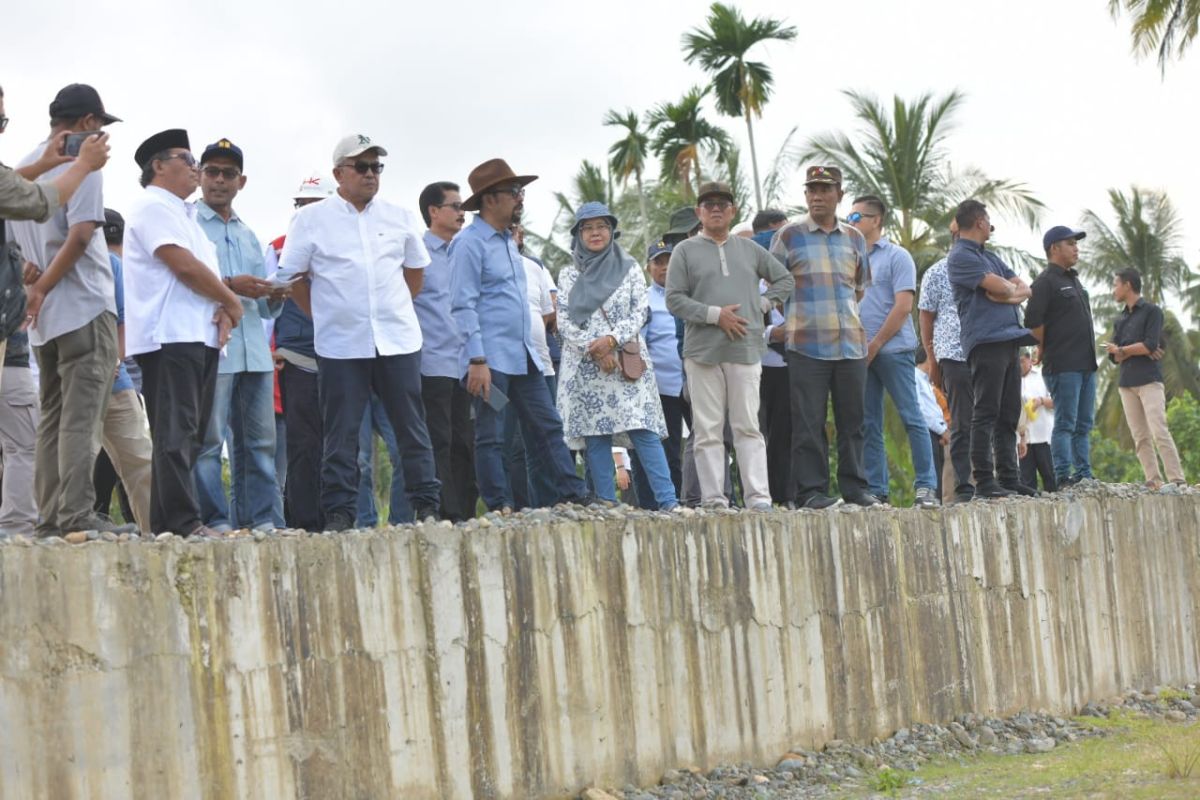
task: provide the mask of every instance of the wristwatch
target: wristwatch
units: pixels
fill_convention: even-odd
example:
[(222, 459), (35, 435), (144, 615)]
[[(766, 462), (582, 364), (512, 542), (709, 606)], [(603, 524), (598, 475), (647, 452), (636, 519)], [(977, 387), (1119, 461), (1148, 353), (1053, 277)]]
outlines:
[(473, 357), (469, 359), (469, 365), (486, 365), (487, 363), (486, 357)]

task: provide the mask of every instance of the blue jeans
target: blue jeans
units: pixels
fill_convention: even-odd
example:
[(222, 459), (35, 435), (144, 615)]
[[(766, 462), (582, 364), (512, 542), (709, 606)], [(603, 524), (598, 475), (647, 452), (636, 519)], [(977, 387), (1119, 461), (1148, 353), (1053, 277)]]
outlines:
[(1065, 478), (1084, 479), (1093, 477), (1090, 462), (1090, 433), (1094, 423), (1096, 384), (1096, 371), (1072, 371), (1042, 375), (1053, 399), (1055, 416), (1051, 442), (1051, 448), (1056, 479), (1060, 482)]
[(395, 433), (409, 508), (421, 512), (436, 511), (440, 503), (440, 489), (421, 396), (420, 352), (358, 359), (338, 359), (318, 357), (319, 400), (323, 427), (322, 506), (327, 523), (334, 514), (356, 517), (359, 482), (358, 466), (359, 442), (364, 416), (374, 394), (381, 400), (382, 410)]
[[(202, 448), (193, 470), (202, 522), (210, 527), (229, 525), (236, 527), (251, 527), (274, 522), (279, 491), (275, 473), (275, 420), (273, 398), (273, 374), (269, 372), (242, 372), (217, 375), (213, 407), (205, 432)], [(230, 501), (226, 499), (222, 478), (221, 453), (228, 429), (231, 484)]]
[(883, 498), (890, 494), (889, 479), (883, 429), (884, 411), (884, 390), (890, 395), (905, 426), (911, 448), (916, 488), (937, 489), (937, 480), (928, 430), (922, 415), (916, 390), (915, 360), (912, 352), (878, 353), (869, 365), (864, 400), (864, 457), (870, 492)]
[[(586, 487), (575, 471), (574, 461), (564, 441), (561, 419), (550, 398), (550, 391), (542, 374), (529, 361), (526, 375), (513, 375), (491, 370), (492, 386), (500, 389), (508, 398), (519, 416), (520, 423), (534, 449), (544, 455), (544, 467), (555, 483), (555, 502), (574, 502), (587, 497)], [(488, 510), (497, 510), (505, 506), (509, 489), (503, 451), (503, 411), (498, 412), (477, 396), (473, 401), (476, 415), (475, 442), (476, 475), (480, 494)]]
[(379, 520), (375, 501), (373, 477), (374, 434), (378, 434), (384, 442), (392, 468), (388, 520), (389, 524), (400, 524), (411, 521), (414, 514), (407, 500), (399, 449), (394, 430), (388, 420), (382, 402), (374, 392), (364, 415), (359, 437), (358, 467), (360, 475), (357, 502), (357, 518), (356, 523), (358, 527), (374, 527)]
[[(553, 506), (557, 492), (551, 464), (546, 463), (545, 454), (537, 449), (524, 427), (520, 423), (516, 408), (511, 405), (504, 409), (504, 442), (505, 462), (508, 466), (509, 492), (506, 497), (506, 504), (515, 509), (526, 507), (539, 508)], [(553, 399), (556, 391), (556, 376), (544, 376)]]
[(275, 414), (276, 443), (275, 454), (275, 471), (278, 495), (273, 513), (275, 525), (283, 528), (286, 524), (284, 509), (284, 491), (286, 484), (287, 458), (286, 441), (286, 428), (285, 417), (281, 414)]
[[(662, 443), (657, 434), (645, 429), (626, 431), (638, 456), (641, 467), (645, 472), (659, 510), (669, 510), (679, 504)], [(615, 468), (612, 453), (612, 435), (585, 436), (586, 446), (585, 455), (591, 480), (598, 498), (616, 503), (616, 489), (614, 479)]]

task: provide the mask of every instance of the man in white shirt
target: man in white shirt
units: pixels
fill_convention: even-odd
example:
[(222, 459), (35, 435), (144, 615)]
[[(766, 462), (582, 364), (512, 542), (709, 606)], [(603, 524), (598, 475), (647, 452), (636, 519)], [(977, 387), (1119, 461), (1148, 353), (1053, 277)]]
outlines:
[(1057, 490), (1051, 447), (1051, 441), (1055, 419), (1054, 403), (1040, 370), (1035, 369), (1029, 352), (1023, 352), (1020, 357), (1022, 377), (1021, 386), (1023, 412), (1027, 425), (1023, 438), (1026, 449), (1020, 459), (1021, 481), (1027, 486), (1037, 489), (1037, 475), (1041, 475), (1043, 491), (1052, 492)]
[(339, 141), (333, 153), (334, 176), (339, 186), (334, 196), (300, 209), (293, 220), (280, 257), (279, 279), (305, 274), (309, 281), (296, 281), (293, 298), (313, 318), (324, 435), (322, 478), (322, 504), (327, 530), (342, 531), (354, 526), (359, 478), (357, 457), (360, 428), (372, 389), (381, 397), (400, 446), (407, 496), (418, 520), (439, 516), (440, 492), (421, 393), (421, 331), (411, 298), (420, 292), (430, 257), (420, 235), (423, 227), (416, 214), (376, 198), (387, 152), (365, 135), (353, 134)]
[(143, 393), (151, 429), (153, 456), (150, 518), (152, 530), (186, 536), (222, 536), (201, 522), (192, 473), (213, 404), (220, 351), (244, 313), (240, 299), (221, 280), (217, 252), (198, 223), (196, 205), (185, 202), (199, 187), (199, 172), (184, 129), (170, 129), (151, 136), (136, 149), (135, 160), (142, 170), (141, 183), (145, 189), (128, 214), (125, 238), (126, 353), (135, 357), (143, 373)]
[[(104, 224), (103, 179), (100, 170), (88, 174), (70, 200), (47, 221), (8, 222), (11, 237), (38, 271), (36, 279), (27, 288), (27, 328), (39, 368), (41, 418), (38, 427), (33, 485), (41, 518), (36, 531), (42, 538), (79, 530), (116, 531), (120, 528), (94, 512), (95, 495), (91, 467), (100, 448), (100, 435), (118, 356), (113, 275), (100, 227)], [(94, 87), (76, 83), (63, 88), (49, 106), (50, 134), (18, 165), (18, 169), (40, 162), (51, 140), (66, 133), (86, 134), (121, 120), (107, 113)], [(44, 173), (38, 182), (51, 182), (72, 167), (66, 162)]]

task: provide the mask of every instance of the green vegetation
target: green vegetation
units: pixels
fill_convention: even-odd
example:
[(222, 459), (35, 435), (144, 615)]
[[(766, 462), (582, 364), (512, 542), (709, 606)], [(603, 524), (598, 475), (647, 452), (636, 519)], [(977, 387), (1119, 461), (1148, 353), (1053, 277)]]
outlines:
[(1134, 52), (1141, 57), (1155, 52), (1160, 67), (1164, 72), (1168, 60), (1173, 57), (1180, 58), (1200, 31), (1200, 2), (1196, 0), (1109, 0), (1109, 11), (1116, 18), (1124, 11), (1132, 18), (1131, 33)]

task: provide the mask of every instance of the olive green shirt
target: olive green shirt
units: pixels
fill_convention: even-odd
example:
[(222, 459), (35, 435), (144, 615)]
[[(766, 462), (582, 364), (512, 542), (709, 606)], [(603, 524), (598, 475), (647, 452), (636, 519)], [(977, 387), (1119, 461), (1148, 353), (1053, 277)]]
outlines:
[(60, 207), (58, 188), (53, 185), (26, 180), (9, 167), (0, 164), (0, 219), (17, 220), (32, 220), (45, 223)]

